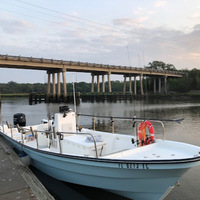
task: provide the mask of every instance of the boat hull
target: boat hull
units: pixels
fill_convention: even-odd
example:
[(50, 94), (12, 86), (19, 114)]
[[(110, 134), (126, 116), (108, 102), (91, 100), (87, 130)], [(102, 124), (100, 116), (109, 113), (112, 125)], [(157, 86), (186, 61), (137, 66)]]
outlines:
[(154, 200), (162, 199), (166, 192), (170, 190), (180, 178), (189, 168), (198, 164), (199, 160), (190, 160), (182, 162), (156, 162), (132, 161), (101, 159), (77, 156), (68, 155), (39, 150), (29, 147), (18, 142), (3, 134), (1, 135), (16, 148), (25, 152), (31, 157), (31, 164), (40, 170), (56, 179), (72, 183), (104, 189), (131, 199), (140, 200), (145, 200), (149, 199)]

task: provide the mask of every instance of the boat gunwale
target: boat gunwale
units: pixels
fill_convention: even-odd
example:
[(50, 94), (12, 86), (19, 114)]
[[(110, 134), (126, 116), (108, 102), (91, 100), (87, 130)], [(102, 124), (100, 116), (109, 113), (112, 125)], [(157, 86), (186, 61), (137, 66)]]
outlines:
[(118, 159), (109, 159), (92, 157), (88, 157), (73, 155), (63, 154), (54, 152), (46, 151), (41, 149), (37, 149), (21, 143), (20, 141), (17, 141), (0, 131), (0, 135), (3, 137), (7, 137), (8, 139), (13, 141), (15, 143), (20, 145), (25, 148), (41, 153), (54, 156), (62, 157), (70, 159), (75, 159), (88, 161), (99, 162), (108, 163), (112, 163), (133, 164), (131, 163), (136, 164), (181, 164), (186, 163), (184, 164), (196, 162), (200, 161), (200, 155), (198, 156), (193, 157), (189, 158), (179, 159), (161, 160), (136, 160)]

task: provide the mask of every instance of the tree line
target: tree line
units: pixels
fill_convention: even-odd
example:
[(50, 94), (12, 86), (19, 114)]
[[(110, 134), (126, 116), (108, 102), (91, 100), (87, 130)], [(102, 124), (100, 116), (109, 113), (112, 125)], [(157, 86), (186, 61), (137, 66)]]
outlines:
[[(3, 94), (9, 94), (28, 93), (47, 93), (47, 83), (32, 83), (34, 84), (28, 83), (19, 83), (11, 81), (7, 83), (0, 83), (0, 93)], [(91, 91), (91, 83), (81, 82), (76, 82), (78, 83), (74, 83), (76, 92), (86, 93), (90, 93)], [(115, 92), (122, 92), (123, 90), (123, 83), (119, 81), (113, 81), (111, 82), (112, 86), (112, 91)], [(67, 92), (72, 93), (73, 91), (73, 83), (67, 83)], [(109, 83), (105, 82), (105, 89), (107, 93), (108, 91), (108, 84)], [(61, 83), (61, 93), (65, 92), (64, 91), (63, 88), (63, 83)], [(94, 87), (95, 91), (97, 91), (97, 85), (95, 82)], [(53, 92), (52, 89), (53, 87), (51, 83), (51, 93)], [(100, 84), (100, 87), (102, 87), (102, 84)]]
[[(178, 70), (184, 73), (185, 71), (187, 75), (182, 78), (169, 78), (168, 81), (168, 91), (177, 92), (182, 92), (180, 93), (198, 90), (200, 90), (200, 70), (195, 68), (196, 69), (188, 70)], [(8, 94), (29, 93), (34, 93), (32, 92), (41, 93), (47, 93), (47, 83), (18, 83), (11, 81), (7, 83), (0, 83), (0, 93), (3, 94)], [(162, 62), (158, 61), (155, 61), (151, 63), (150, 62), (148, 68), (158, 69), (162, 70), (174, 70), (179, 71), (171, 64), (166, 64)], [(77, 82), (79, 83), (75, 83), (75, 88), (76, 92), (86, 93), (90, 93), (91, 91), (91, 83), (81, 82)], [(111, 82), (112, 88), (112, 92), (123, 92), (124, 82), (122, 81), (113, 81)], [(146, 76), (144, 80), (144, 88), (146, 87), (148, 91), (149, 92), (153, 91), (153, 81), (151, 81), (151, 77)], [(73, 92), (73, 84), (71, 83), (67, 83), (67, 91), (69, 92)], [(108, 84), (106, 81), (105, 86), (105, 91), (108, 92)], [(140, 90), (140, 84), (138, 79), (137, 84), (137, 89)], [(129, 91), (129, 84), (127, 81), (126, 87), (127, 85), (126, 91)], [(63, 85), (61, 82), (61, 94), (63, 91)], [(97, 91), (97, 85), (95, 82), (94, 88), (95, 86), (95, 91)], [(99, 87), (102, 87), (101, 83)]]

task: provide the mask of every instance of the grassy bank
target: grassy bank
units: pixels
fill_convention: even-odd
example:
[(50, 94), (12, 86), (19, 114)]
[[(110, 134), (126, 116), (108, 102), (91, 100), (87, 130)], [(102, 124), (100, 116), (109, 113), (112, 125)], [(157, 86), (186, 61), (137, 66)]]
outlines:
[[(164, 97), (162, 98), (169, 97), (183, 97), (200, 98), (200, 92), (191, 92), (187, 93), (165, 93), (167, 94), (163, 93), (150, 94), (146, 95), (151, 98), (151, 97), (153, 98), (157, 98)], [(14, 93), (10, 94), (1, 94), (1, 97), (29, 97), (30, 94), (28, 93)], [(115, 92), (113, 93), (104, 93), (105, 94), (103, 95), (116, 94), (120, 94)], [(92, 95), (92, 93), (83, 93), (81, 94), (88, 95)], [(104, 94), (102, 93), (98, 93), (101, 95)], [(97, 95), (97, 93), (94, 94)], [(70, 94), (72, 95), (71, 92)], [(121, 94), (123, 94), (122, 92)], [(127, 94), (129, 94), (128, 92)]]
[(2, 99), (4, 97), (29, 97), (29, 93), (17, 93), (15, 94), (1, 94)]

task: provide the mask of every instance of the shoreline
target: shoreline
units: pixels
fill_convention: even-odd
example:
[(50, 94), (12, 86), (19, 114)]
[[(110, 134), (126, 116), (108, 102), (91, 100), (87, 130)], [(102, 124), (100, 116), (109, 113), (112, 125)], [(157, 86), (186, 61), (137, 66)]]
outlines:
[[(164, 98), (170, 99), (183, 98), (200, 98), (200, 92), (192, 93), (194, 92), (190, 92), (186, 93), (162, 93), (150, 94), (146, 94), (143, 96), (142, 97), (139, 93), (136, 97), (133, 93), (132, 96), (136, 98), (134, 99), (147, 98), (151, 99)], [(11, 93), (7, 94), (0, 94), (1, 99), (2, 98), (7, 97), (5, 98), (20, 97), (29, 97), (30, 94), (28, 93)], [(102, 93), (80, 93), (80, 95), (102, 95)], [(104, 93), (107, 95), (115, 95), (120, 94), (118, 93), (112, 92), (114, 93)], [(127, 93), (123, 95), (131, 95), (131, 93)], [(119, 93), (121, 94), (123, 94), (123, 93)]]

